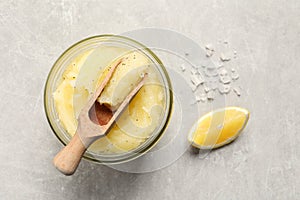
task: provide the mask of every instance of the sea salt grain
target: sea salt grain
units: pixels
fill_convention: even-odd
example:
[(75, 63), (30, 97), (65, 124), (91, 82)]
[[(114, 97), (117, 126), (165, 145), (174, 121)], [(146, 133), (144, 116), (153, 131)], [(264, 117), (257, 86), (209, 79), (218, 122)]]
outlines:
[(234, 56), (232, 57), (237, 58), (237, 51), (233, 51)]
[(223, 63), (224, 62), (230, 61), (230, 57), (227, 55), (223, 53), (221, 53), (220, 55), (220, 59)]
[(199, 87), (193, 84), (190, 85), (190, 86), (193, 92), (195, 92), (197, 89)]
[(204, 96), (200, 98), (200, 100), (202, 103), (206, 102), (207, 97), (205, 96)]
[(206, 57), (212, 57), (214, 52), (215, 51), (207, 50), (206, 53)]
[(209, 100), (213, 100), (215, 96), (215, 92), (211, 90), (211, 92), (210, 90), (207, 94), (207, 99)]
[(195, 68), (191, 68), (191, 75), (194, 75), (198, 73), (198, 72)]
[(232, 80), (238, 80), (239, 78), (239, 74), (235, 72), (234, 74), (233, 72), (231, 76)]
[(218, 64), (218, 68), (220, 68), (224, 67), (224, 63), (220, 61)]
[(233, 90), (236, 94), (237, 96), (241, 96), (241, 94), (240, 89), (236, 87), (237, 88), (233, 88)]
[(207, 93), (212, 89), (205, 84), (204, 87), (204, 91)]
[(209, 50), (214, 51), (213, 45), (211, 44), (207, 44), (205, 47), (206, 50)]
[(183, 73), (186, 69), (186, 68), (185, 64), (182, 64), (181, 66), (181, 70)]
[(197, 69), (198, 73), (198, 74), (202, 74), (204, 72), (202, 71), (206, 69), (199, 68)]
[(222, 94), (228, 94), (229, 93), (231, 89), (230, 85), (220, 85), (218, 89), (221, 95)]
[(227, 75), (223, 76), (222, 77), (221, 75), (220, 80), (223, 84), (229, 84), (231, 81), (230, 77)]
[(197, 88), (200, 84), (204, 83), (204, 81), (202, 77), (200, 76), (202, 75), (192, 75), (191, 77), (191, 81)]
[(210, 70), (215, 70), (217, 68), (212, 64), (211, 64), (207, 66), (207, 69)]
[(214, 49), (212, 45), (211, 44), (207, 44), (205, 47), (206, 51), (206, 57), (211, 57), (214, 53)]
[(202, 94), (198, 95), (195, 96), (196, 102), (194, 103), (196, 103), (200, 102), (205, 103), (207, 99), (207, 96)]
[(218, 73), (216, 69), (215, 68), (211, 69), (208, 69), (208, 68), (204, 70), (204, 74), (208, 77), (211, 77), (218, 76)]
[(218, 71), (219, 76), (224, 76), (228, 75), (228, 73), (226, 69), (224, 68), (220, 68)]

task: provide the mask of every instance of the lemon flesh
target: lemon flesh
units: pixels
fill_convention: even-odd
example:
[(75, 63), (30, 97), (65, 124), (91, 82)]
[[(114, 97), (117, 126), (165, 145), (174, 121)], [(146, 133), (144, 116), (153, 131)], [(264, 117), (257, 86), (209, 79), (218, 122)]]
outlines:
[(208, 113), (199, 119), (193, 127), (188, 137), (189, 141), (194, 147), (204, 149), (209, 149), (218, 148), (231, 142), (237, 138), (246, 125), (248, 121), (249, 117), (249, 111), (245, 109), (237, 107), (227, 107), (222, 109), (216, 110)]

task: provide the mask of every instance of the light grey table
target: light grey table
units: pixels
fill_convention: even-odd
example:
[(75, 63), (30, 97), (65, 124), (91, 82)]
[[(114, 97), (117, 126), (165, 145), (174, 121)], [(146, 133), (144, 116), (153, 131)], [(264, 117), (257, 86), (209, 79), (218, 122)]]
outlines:
[[(296, 0), (285, 1), (273, 0), (223, 1), (190, 1), (168, 0), (136, 1), (132, 0), (122, 1), (79, 1), (36, 1), (24, 0), (22, 1), (0, 1), (0, 8), (0, 90), (1, 94), (0, 101), (0, 199), (151, 199), (300, 199), (300, 136), (299, 132), (300, 116), (300, 77), (300, 2)], [(237, 63), (248, 106), (252, 114), (250, 122), (246, 130), (236, 142), (224, 148), (212, 152), (204, 159), (200, 159), (188, 150), (178, 161), (168, 167), (155, 172), (143, 174), (130, 174), (117, 171), (110, 168), (83, 161), (75, 175), (71, 177), (65, 177), (55, 170), (51, 162), (54, 155), (62, 146), (53, 135), (46, 120), (43, 108), (43, 89), (47, 74), (57, 57), (68, 47), (75, 42), (89, 36), (106, 33), (117, 33), (144, 27), (160, 27), (178, 31), (192, 38), (201, 45), (225, 40), (238, 51), (238, 59)]]

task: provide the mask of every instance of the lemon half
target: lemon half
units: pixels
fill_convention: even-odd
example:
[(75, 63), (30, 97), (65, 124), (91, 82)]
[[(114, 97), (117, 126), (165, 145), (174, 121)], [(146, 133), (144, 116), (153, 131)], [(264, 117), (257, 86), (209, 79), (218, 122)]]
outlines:
[(249, 111), (243, 108), (235, 107), (227, 107), (213, 111), (206, 114), (197, 121), (192, 128), (188, 136), (188, 140), (194, 147), (202, 149), (211, 149), (218, 148), (227, 144), (231, 142), (236, 139), (245, 127), (248, 121), (250, 115)]

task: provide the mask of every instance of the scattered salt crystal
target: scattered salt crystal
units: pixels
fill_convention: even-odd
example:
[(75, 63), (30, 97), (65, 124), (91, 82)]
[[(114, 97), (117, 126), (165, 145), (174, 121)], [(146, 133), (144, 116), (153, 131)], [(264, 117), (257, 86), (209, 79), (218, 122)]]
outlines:
[(237, 56), (237, 51), (233, 51), (234, 56), (232, 57), (236, 58)]
[(190, 64), (192, 67), (193, 68), (196, 70), (197, 70), (199, 66), (192, 64)]
[(191, 74), (194, 75), (198, 73), (196, 69), (195, 68), (191, 68)]
[(209, 50), (214, 51), (213, 45), (211, 44), (207, 44), (205, 47), (206, 50)]
[(241, 96), (241, 94), (240, 89), (236, 87), (237, 88), (233, 88), (233, 91), (238, 95), (236, 96)]
[(222, 94), (228, 94), (229, 93), (231, 89), (230, 85), (225, 85), (221, 84), (218, 89), (221, 95)]
[(220, 61), (218, 64), (218, 68), (220, 68), (224, 67), (224, 63)]
[(216, 67), (212, 64), (211, 64), (207, 66), (207, 69), (212, 70), (216, 69)]
[(218, 73), (216, 69), (211, 69), (213, 70), (206, 69), (204, 72), (207, 77), (213, 77), (218, 75)]
[(202, 93), (203, 94), (196, 95), (196, 102), (205, 102), (207, 98), (206, 94)]
[(220, 59), (223, 63), (224, 62), (230, 61), (230, 57), (229, 56), (224, 54), (225, 53), (221, 53), (220, 55)]
[(205, 102), (206, 102), (207, 97), (202, 97), (201, 96), (200, 101), (204, 103)]
[(236, 71), (233, 67), (231, 70), (231, 72), (235, 72)]
[(197, 69), (197, 70), (199, 74), (202, 74), (204, 69), (200, 68)]
[(195, 74), (191, 76), (191, 81), (197, 88), (200, 84), (204, 83), (204, 82), (203, 78), (199, 75), (195, 75)]
[[(203, 71), (203, 70), (198, 69), (198, 73), (196, 75), (200, 76), (202, 80), (203, 78), (204, 77), (206, 76), (202, 74), (204, 74)], [(204, 81), (205, 81), (205, 80), (204, 79)]]
[(198, 86), (197, 86), (193, 84), (190, 85), (190, 86), (193, 92), (195, 92)]
[(223, 76), (222, 77), (221, 75), (220, 80), (223, 84), (229, 84), (231, 81), (230, 77), (227, 75)]
[(207, 99), (209, 100), (213, 100), (215, 96), (214, 90), (213, 92), (212, 90), (208, 92), (207, 95)]
[(207, 57), (211, 57), (213, 55), (214, 51), (214, 49), (212, 45), (211, 44), (207, 44), (205, 47), (206, 51), (206, 55)]
[(206, 85), (204, 85), (204, 91), (207, 93), (212, 89), (210, 88)]
[(211, 57), (213, 55), (214, 51), (208, 50), (206, 52), (206, 57)]
[(199, 102), (201, 98), (200, 96), (196, 95), (196, 102)]
[(185, 64), (182, 64), (181, 66), (181, 70), (183, 73), (186, 69), (186, 68)]
[(219, 68), (218, 73), (220, 76), (224, 76), (228, 75), (228, 73), (226, 69), (224, 68)]
[(234, 74), (233, 72), (231, 76), (232, 80), (236, 80), (239, 79), (239, 74), (236, 72), (234, 72)]

